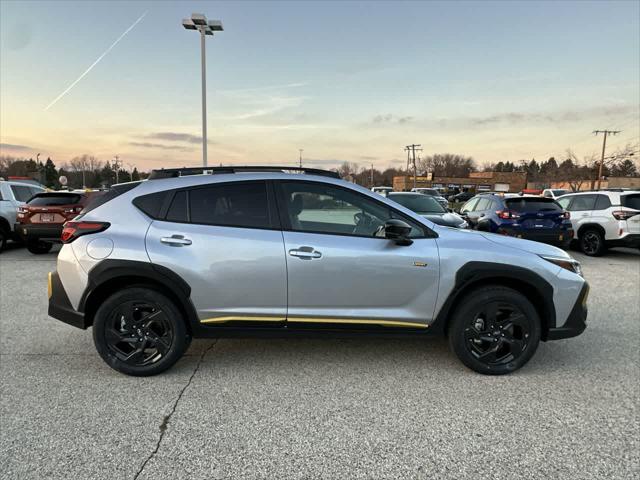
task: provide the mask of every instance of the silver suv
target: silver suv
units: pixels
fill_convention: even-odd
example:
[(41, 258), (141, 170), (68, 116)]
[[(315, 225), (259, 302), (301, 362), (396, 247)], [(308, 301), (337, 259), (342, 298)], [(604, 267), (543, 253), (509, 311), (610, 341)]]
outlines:
[(588, 287), (577, 262), (560, 249), (539, 243), (486, 233), (439, 226), (404, 207), (362, 187), (340, 180), (334, 172), (286, 167), (223, 167), (206, 169), (155, 170), (147, 181), (117, 185), (64, 227), (56, 272), (49, 275), (49, 315), (79, 328), (92, 327), (96, 349), (110, 367), (130, 375), (153, 375), (170, 367), (183, 355), (193, 337), (377, 334), (400, 335), (447, 334), (452, 349), (466, 366), (485, 374), (505, 374), (520, 368), (532, 357), (540, 341), (578, 336), (585, 328)]

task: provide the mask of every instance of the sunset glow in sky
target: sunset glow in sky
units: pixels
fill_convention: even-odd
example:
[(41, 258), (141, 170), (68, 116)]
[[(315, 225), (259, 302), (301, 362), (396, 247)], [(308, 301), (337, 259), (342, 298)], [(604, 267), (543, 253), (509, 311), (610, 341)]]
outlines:
[(581, 157), (600, 151), (601, 140), (590, 133), (595, 129), (619, 129), (624, 131), (611, 139), (610, 148), (638, 142), (640, 135), (640, 3), (635, 1), (607, 2), (268, 2), (106, 2), (0, 1), (0, 139), (2, 155), (52, 157), (57, 164), (87, 152), (104, 160), (117, 156), (141, 169), (201, 164), (200, 55), (198, 34), (182, 29), (181, 19), (197, 11), (224, 22), (225, 31), (207, 40), (209, 164), (294, 164), (302, 147), (306, 166), (333, 167), (345, 161), (380, 167), (401, 166), (405, 160), (404, 144), (421, 143), (425, 154), (450, 152), (473, 156), (479, 163), (561, 156), (570, 147)]

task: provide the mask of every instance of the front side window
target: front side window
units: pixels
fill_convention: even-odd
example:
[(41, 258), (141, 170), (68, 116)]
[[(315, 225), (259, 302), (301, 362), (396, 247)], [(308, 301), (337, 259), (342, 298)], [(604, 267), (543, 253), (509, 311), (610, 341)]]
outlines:
[(190, 222), (194, 223), (223, 226), (257, 228), (271, 228), (267, 195), (266, 182), (233, 182), (235, 183), (213, 185), (202, 188), (196, 188), (189, 191)]
[(395, 212), (388, 206), (374, 201), (364, 196), (350, 190), (323, 184), (300, 182), (282, 182), (282, 189), (285, 215), (288, 219), (291, 230), (304, 232), (349, 235), (368, 237), (373, 237), (381, 226), (388, 220), (392, 218), (399, 218), (413, 226), (410, 237), (424, 237), (424, 229), (419, 225)]
[(481, 198), (475, 208), (474, 211), (485, 211), (490, 209), (491, 202), (491, 198)]

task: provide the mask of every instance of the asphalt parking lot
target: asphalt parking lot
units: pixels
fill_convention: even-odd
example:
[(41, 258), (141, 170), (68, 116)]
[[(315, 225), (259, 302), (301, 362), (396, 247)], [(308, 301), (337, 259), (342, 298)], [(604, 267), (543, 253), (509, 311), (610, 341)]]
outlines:
[(583, 335), (574, 339), (543, 343), (531, 363), (513, 375), (495, 378), (475, 374), (458, 362), (443, 339), (330, 339), (194, 341), (188, 355), (166, 374), (149, 378), (129, 378), (108, 368), (94, 350), (90, 331), (77, 330), (47, 316), (46, 273), (55, 269), (55, 253), (36, 257), (23, 249), (12, 248), (0, 256), (0, 372), (2, 394), (0, 405), (0, 477), (7, 479), (283, 478), (637, 478), (640, 470), (640, 254), (630, 250), (611, 251), (607, 257), (593, 259), (574, 252), (591, 284), (589, 327)]

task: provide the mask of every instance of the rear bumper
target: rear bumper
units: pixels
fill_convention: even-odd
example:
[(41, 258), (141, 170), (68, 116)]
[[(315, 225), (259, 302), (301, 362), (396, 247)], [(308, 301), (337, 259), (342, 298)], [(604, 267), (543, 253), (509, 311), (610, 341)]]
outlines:
[(546, 340), (556, 340), (574, 337), (580, 335), (586, 328), (586, 321), (588, 312), (587, 305), (587, 299), (589, 291), (589, 286), (586, 281), (564, 325), (556, 328), (550, 328), (546, 336)]
[(640, 248), (640, 234), (629, 234), (619, 239), (611, 240), (606, 240), (605, 242), (608, 247), (621, 247)]
[(16, 223), (14, 227), (15, 232), (23, 241), (36, 240), (45, 240), (53, 242), (59, 242), (63, 228), (63, 224), (54, 224), (50, 225), (44, 224), (24, 224)]
[(48, 292), (49, 298), (48, 315), (63, 322), (78, 328), (87, 329), (84, 313), (76, 311), (72, 306), (61, 282), (57, 272), (49, 272), (48, 281)]
[(574, 237), (574, 231), (571, 229), (542, 229), (536, 230), (512, 228), (513, 227), (500, 227), (497, 233), (504, 233), (510, 236), (516, 237), (548, 244), (567, 246)]

